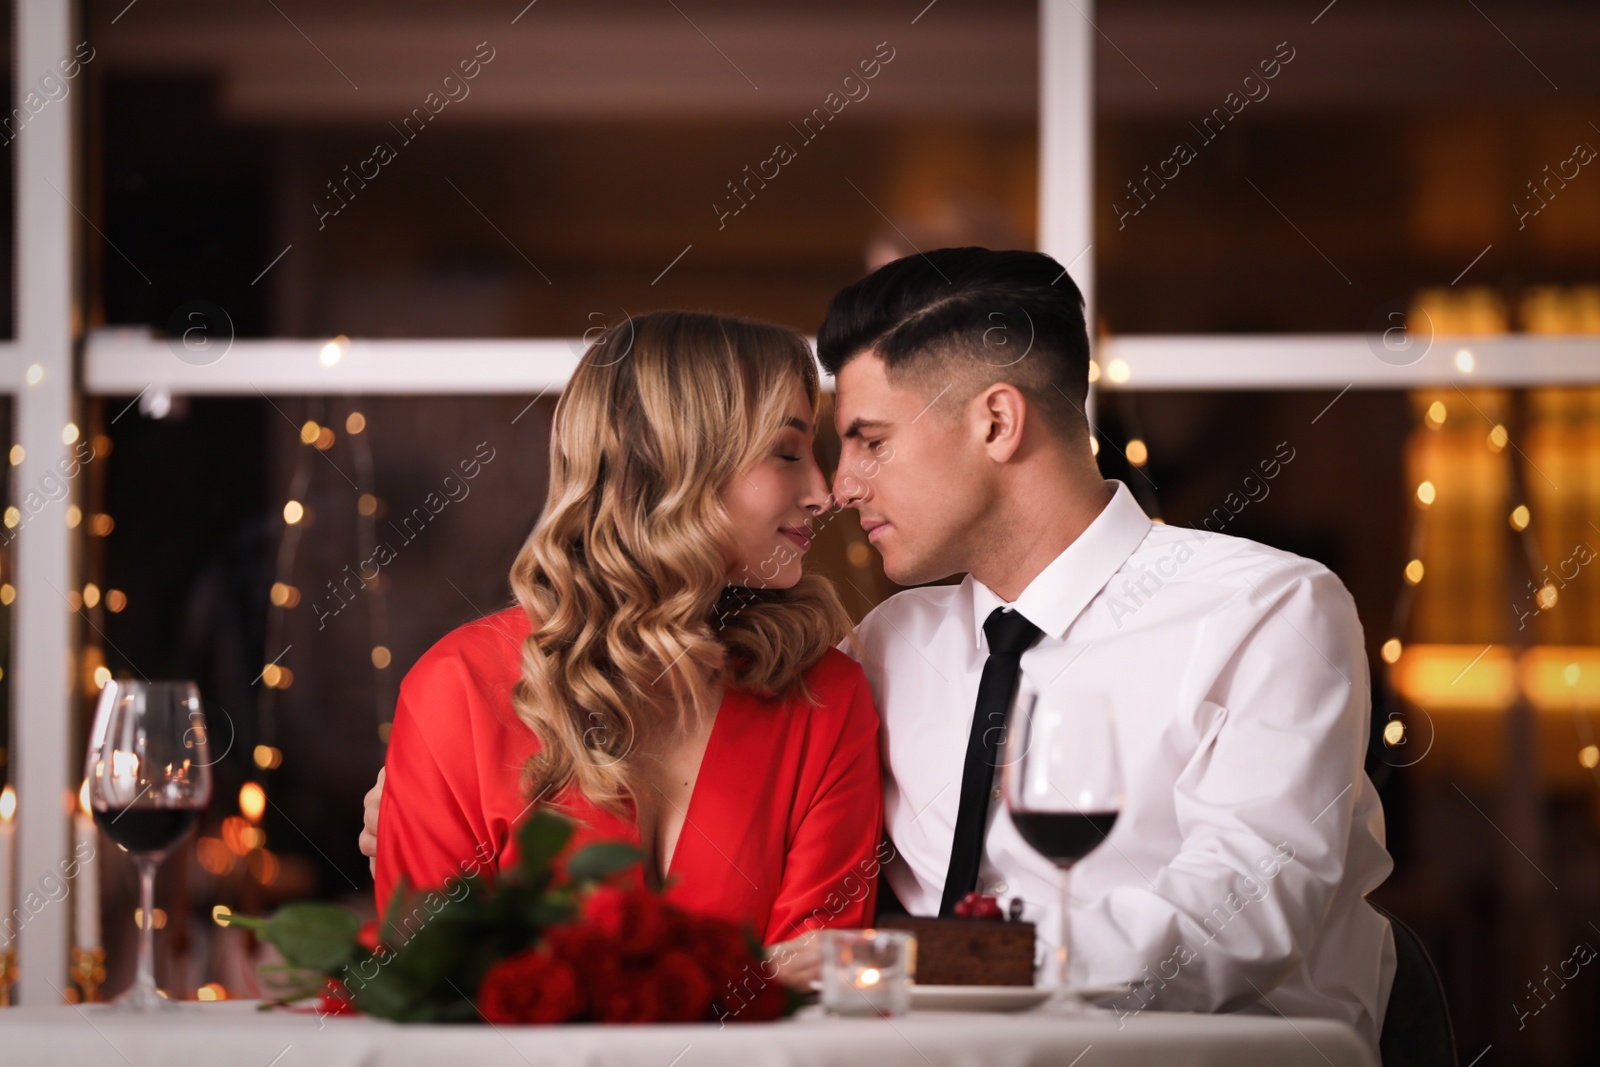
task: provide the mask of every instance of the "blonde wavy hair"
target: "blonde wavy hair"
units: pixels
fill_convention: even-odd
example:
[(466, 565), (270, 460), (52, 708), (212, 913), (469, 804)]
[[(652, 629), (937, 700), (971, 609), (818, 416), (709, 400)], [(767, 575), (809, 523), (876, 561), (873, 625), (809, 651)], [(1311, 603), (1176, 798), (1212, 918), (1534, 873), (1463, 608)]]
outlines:
[(802, 673), (850, 631), (850, 620), (830, 582), (808, 574), (789, 590), (729, 587), (734, 541), (719, 494), (740, 473), (767, 454), (785, 422), (793, 382), (801, 383), (814, 409), (821, 393), (816, 367), (805, 338), (785, 327), (703, 313), (655, 312), (611, 326), (588, 348), (556, 405), (546, 508), (514, 561), (509, 582), (532, 624), (512, 698), (517, 715), (537, 734), (541, 747), (524, 768), (528, 795), (553, 797), (572, 784), (591, 802), (616, 812), (633, 796), (629, 770), (637, 748), (705, 722), (718, 681), (765, 696), (803, 695)]

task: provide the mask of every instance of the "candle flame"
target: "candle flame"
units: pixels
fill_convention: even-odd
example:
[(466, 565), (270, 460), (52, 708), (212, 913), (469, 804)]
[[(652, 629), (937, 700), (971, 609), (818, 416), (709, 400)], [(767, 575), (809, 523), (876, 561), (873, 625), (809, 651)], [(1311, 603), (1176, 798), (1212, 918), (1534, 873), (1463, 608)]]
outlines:
[(86, 777), (81, 786), (78, 795), (78, 801), (80, 809), (84, 814), (91, 814), (90, 799), (90, 783)]
[(861, 972), (857, 983), (862, 986), (870, 986), (875, 985), (880, 981), (881, 975), (879, 970), (875, 968), (867, 968)]
[(13, 819), (16, 808), (16, 797), (13, 787), (7, 785), (0, 793), (0, 818), (8, 822)]

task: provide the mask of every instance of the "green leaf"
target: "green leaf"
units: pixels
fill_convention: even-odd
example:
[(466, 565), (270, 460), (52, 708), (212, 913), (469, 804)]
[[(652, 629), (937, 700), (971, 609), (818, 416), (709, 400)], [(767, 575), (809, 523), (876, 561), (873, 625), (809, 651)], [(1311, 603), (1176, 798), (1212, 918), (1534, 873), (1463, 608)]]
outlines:
[(380, 940), (390, 944), (397, 944), (400, 942), (394, 939), (396, 921), (404, 906), (408, 888), (408, 883), (403, 875), (397, 881), (378, 928)]
[(641, 862), (642, 854), (637, 848), (621, 842), (604, 842), (587, 846), (573, 855), (567, 866), (569, 876), (576, 882), (598, 882), (623, 871)]
[(336, 905), (313, 902), (296, 902), (284, 906), (260, 930), (260, 936), (278, 949), (289, 963), (326, 974), (334, 972), (350, 959), (356, 949), (355, 938), (362, 922), (355, 913)]
[(360, 1011), (371, 1016), (397, 1021), (418, 1021), (417, 1006), (421, 1001), (418, 991), (394, 968), (392, 964), (388, 966), (380, 966), (371, 978), (362, 977), (360, 971), (343, 978), (347, 990), (355, 1007)]
[(518, 854), (517, 872), (524, 882), (533, 883), (548, 879), (553, 861), (570, 840), (574, 830), (572, 823), (562, 816), (540, 809), (536, 809), (516, 831)]

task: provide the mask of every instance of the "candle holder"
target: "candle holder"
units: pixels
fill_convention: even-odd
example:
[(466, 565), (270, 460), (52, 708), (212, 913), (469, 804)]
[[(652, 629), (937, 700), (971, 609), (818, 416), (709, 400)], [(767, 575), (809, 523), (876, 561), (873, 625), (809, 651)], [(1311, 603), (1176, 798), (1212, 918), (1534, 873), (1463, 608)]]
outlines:
[(892, 1017), (909, 1013), (915, 968), (916, 938), (904, 931), (866, 929), (862, 930), (825, 930), (822, 934), (822, 1006), (829, 1015), (864, 1017)]
[(17, 979), (18, 970), (16, 964), (16, 956), (14, 950), (8, 949), (0, 952), (0, 1007), (7, 1007), (13, 1005), (12, 990)]
[(105, 954), (103, 948), (98, 946), (89, 949), (75, 948), (71, 949), (71, 961), (70, 974), (77, 987), (77, 1002), (82, 1003), (96, 1002), (100, 1000), (99, 990), (106, 978), (106, 971), (104, 965)]

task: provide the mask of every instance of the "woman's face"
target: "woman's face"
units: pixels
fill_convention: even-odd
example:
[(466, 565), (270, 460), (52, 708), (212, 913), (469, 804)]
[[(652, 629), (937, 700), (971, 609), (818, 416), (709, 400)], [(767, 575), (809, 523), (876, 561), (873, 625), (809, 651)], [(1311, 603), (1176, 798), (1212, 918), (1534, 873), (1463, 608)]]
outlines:
[(791, 382), (786, 424), (768, 453), (743, 472), (722, 492), (722, 503), (732, 522), (736, 549), (728, 580), (733, 584), (759, 588), (790, 588), (803, 574), (802, 560), (812, 541), (811, 518), (823, 511), (828, 501), (828, 485), (814, 457), (814, 413), (800, 381)]

